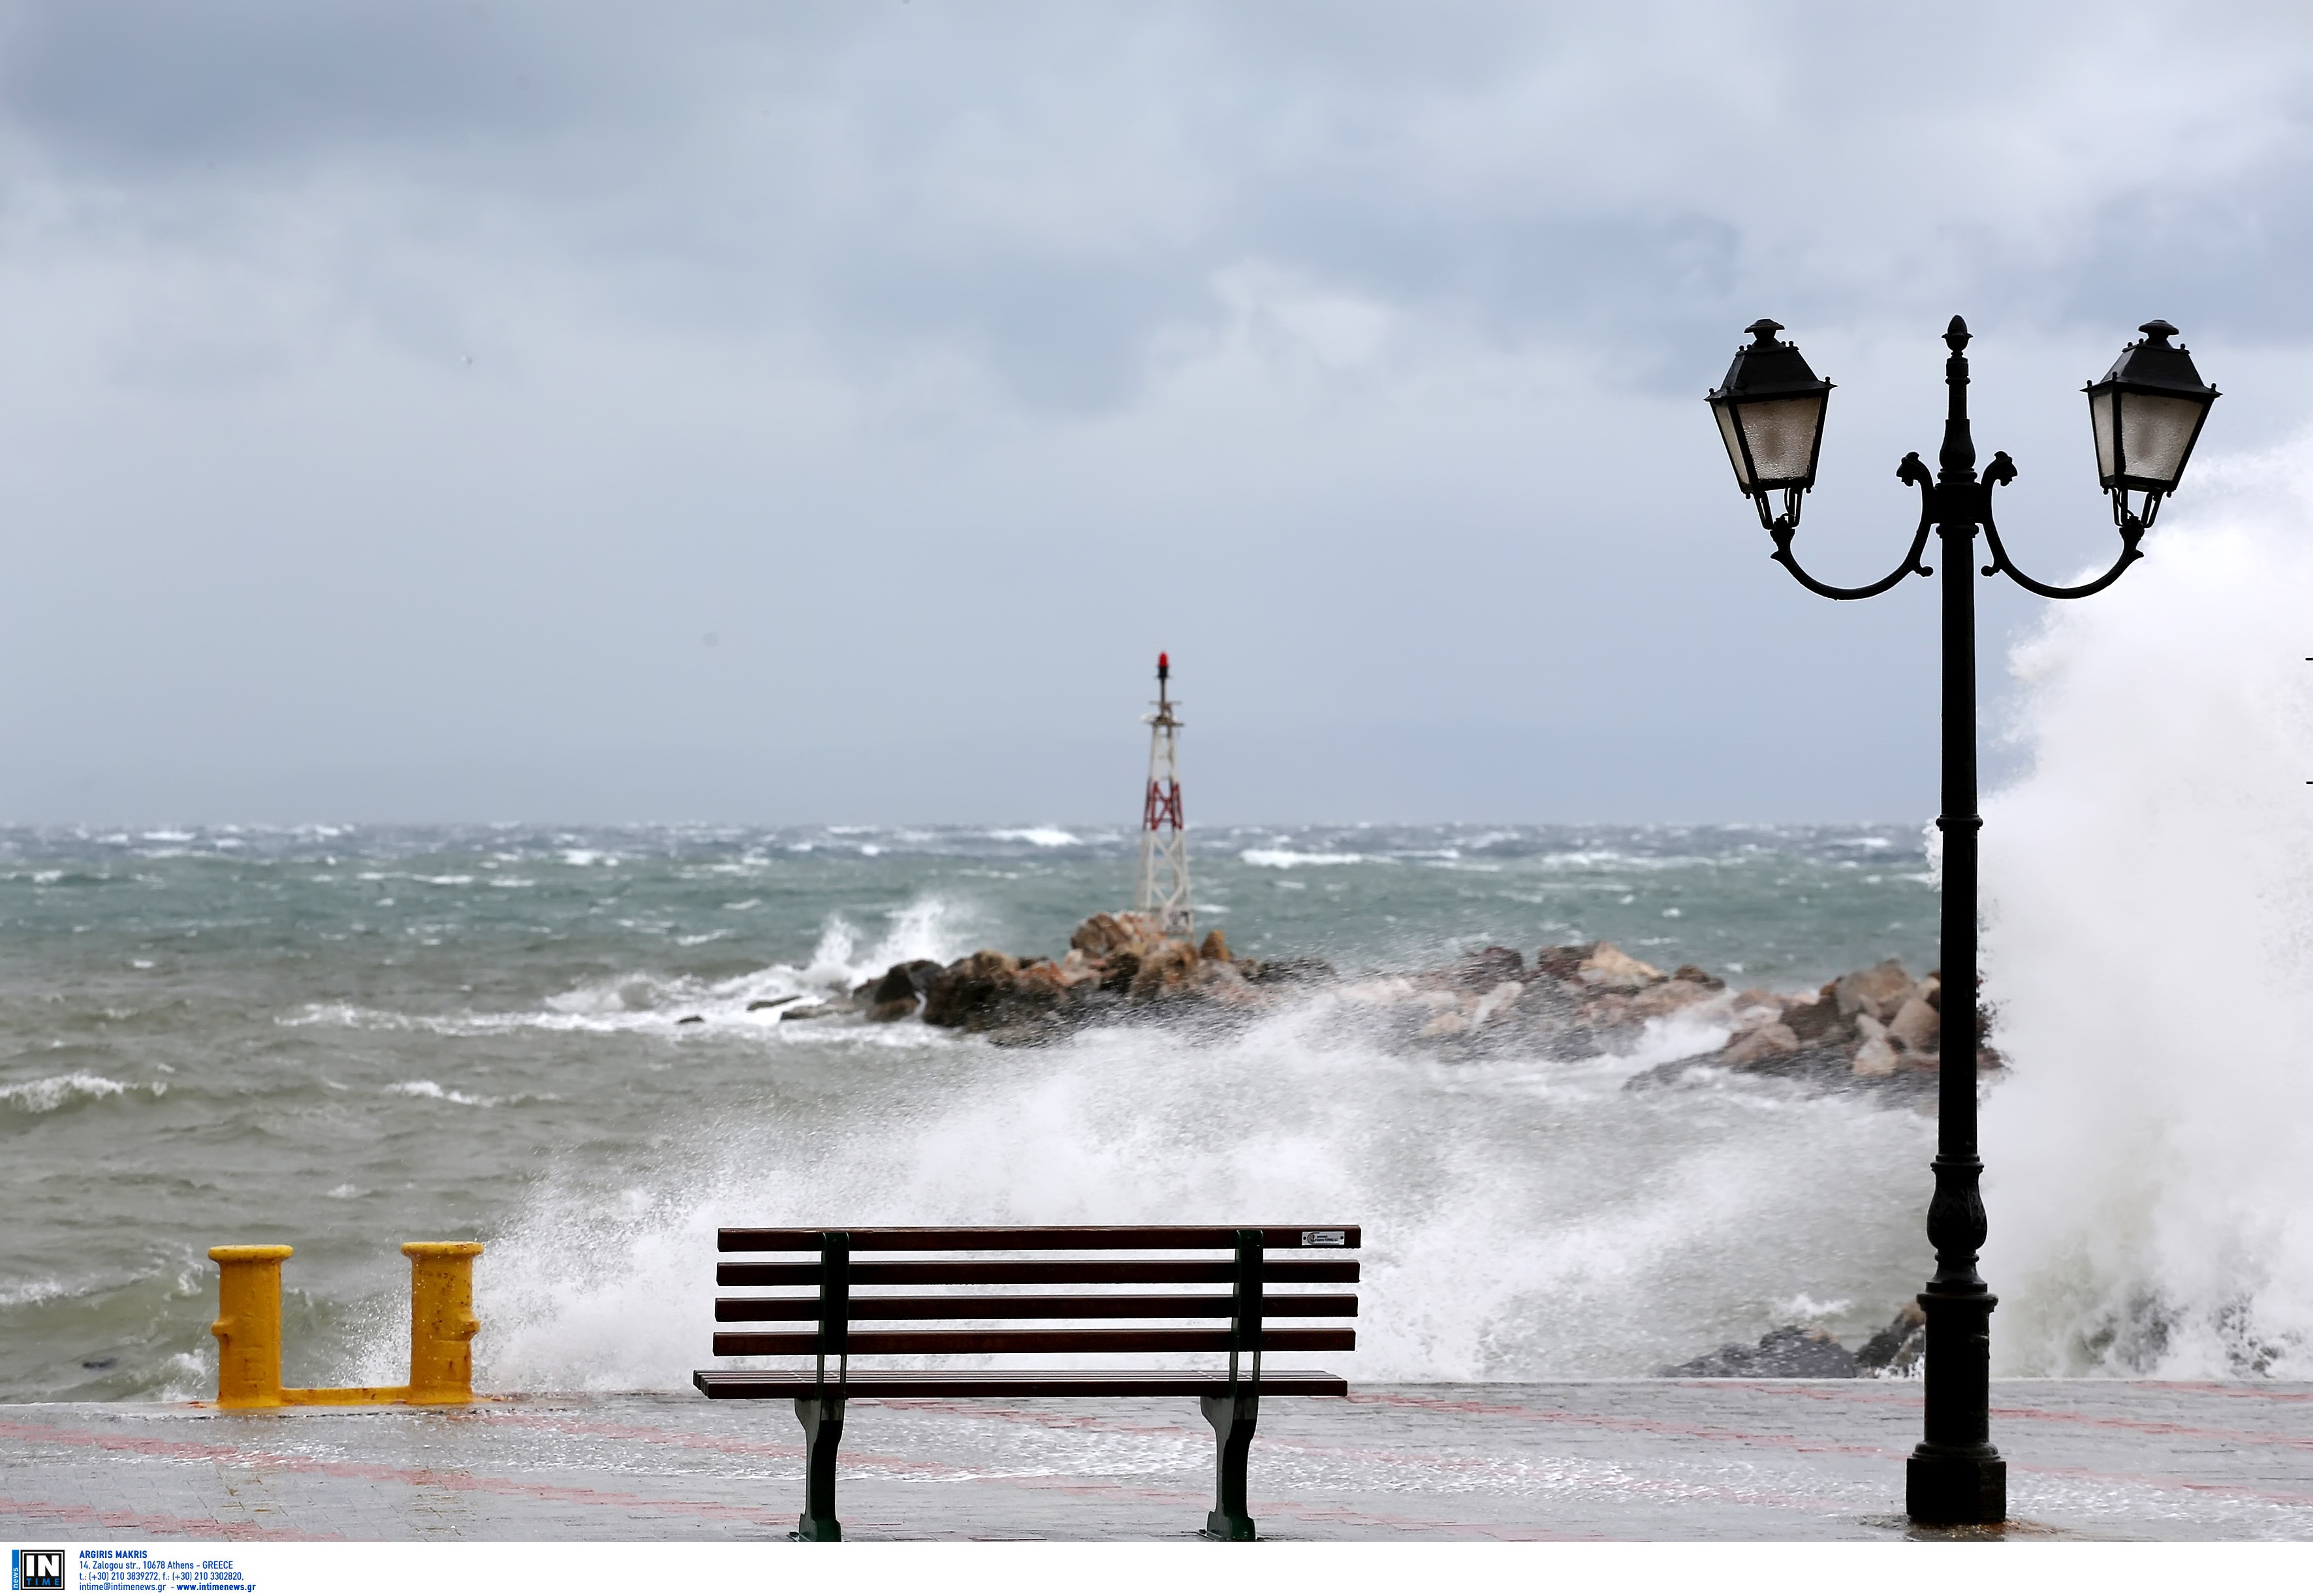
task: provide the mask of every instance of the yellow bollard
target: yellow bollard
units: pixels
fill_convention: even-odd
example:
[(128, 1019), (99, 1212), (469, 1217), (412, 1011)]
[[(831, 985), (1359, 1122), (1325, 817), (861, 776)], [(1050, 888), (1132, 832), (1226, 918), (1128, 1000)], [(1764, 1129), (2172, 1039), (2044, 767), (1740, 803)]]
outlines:
[(406, 1400), (411, 1404), (450, 1405), (471, 1402), (471, 1342), (480, 1327), (473, 1313), (472, 1260), (483, 1251), (482, 1243), (470, 1242), (409, 1242), (400, 1250), (411, 1259), (410, 1376)]
[(402, 1404), (457, 1405), (472, 1402), (471, 1339), (480, 1329), (473, 1314), (471, 1261), (484, 1250), (479, 1242), (410, 1242), (400, 1249), (411, 1260), (411, 1383), (401, 1387), (286, 1388), (282, 1387), (281, 1265), (294, 1251), (286, 1245), (220, 1246), (207, 1253), (221, 1267), (220, 1314), (210, 1329), (220, 1343), (218, 1407), (229, 1408), (374, 1406)]
[(218, 1407), (232, 1408), (270, 1408), (284, 1406), (281, 1384), (281, 1265), (295, 1250), (287, 1245), (228, 1245), (210, 1249), (207, 1256), (221, 1266), (220, 1313), (209, 1329), (219, 1343)]

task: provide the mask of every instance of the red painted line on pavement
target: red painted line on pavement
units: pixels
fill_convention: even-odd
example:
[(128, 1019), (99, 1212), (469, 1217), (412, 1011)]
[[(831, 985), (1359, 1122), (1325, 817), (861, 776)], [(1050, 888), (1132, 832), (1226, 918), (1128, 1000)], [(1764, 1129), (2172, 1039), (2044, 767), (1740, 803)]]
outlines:
[(2302, 1390), (2277, 1390), (2264, 1389), (2249, 1382), (2193, 1381), (2136, 1381), (2153, 1388), (2280, 1403), (2313, 1403), (2313, 1392)]
[[(1700, 1440), (1735, 1440), (1748, 1444), (1779, 1445), (1800, 1451), (1834, 1451), (1895, 1459), (1909, 1455), (1872, 1447), (1808, 1443), (1795, 1438), (1690, 1425), (1684, 1426), (1614, 1416), (1374, 1394), (1351, 1394), (1351, 1402), (1392, 1403), (1524, 1417), (1552, 1423), (1572, 1423), (1631, 1432), (1658, 1434)], [(2268, 1491), (2256, 1486), (2169, 1477), (2023, 1463), (2009, 1459), (2010, 1473), (2229, 1496), (2288, 1505), (2313, 1505), (2313, 1495)], [(1783, 1387), (1781, 1392), (1833, 1400), (1886, 1400), (1813, 1389), (1794, 1391)]]
[[(1519, 1460), (1341, 1446), (1269, 1435), (1259, 1439), (1261, 1448), (1293, 1454), (1446, 1472), (1481, 1473), (1517, 1478), (1535, 1472), (1535, 1466)], [(1642, 1495), (1683, 1497), (1710, 1496), (1752, 1505), (1772, 1505), (1806, 1511), (1846, 1511), (1854, 1504), (1820, 1496), (1805, 1496), (1621, 1473), (1614, 1486)], [(1050, 1428), (1088, 1429), (1107, 1433), (1192, 1436), (1200, 1434), (1190, 1426), (1141, 1424), (1086, 1418), (975, 1401), (965, 1409), (970, 1416)], [(957, 1410), (958, 1407), (938, 1399), (901, 1399), (912, 1408)], [(881, 1406), (901, 1406), (901, 1402), (883, 1399)]]
[[(1193, 1507), (1205, 1500), (1200, 1495), (1162, 1486), (1131, 1486), (1118, 1482), (990, 1471), (988, 1467), (850, 1451), (842, 1454), (843, 1478), (873, 1478), (861, 1470), (1130, 1500), (1156, 1505)], [(669, 1445), (677, 1448), (800, 1460), (803, 1448), (742, 1441), (669, 1428), (514, 1414), (500, 1410), (479, 1416), (490, 1424), (520, 1425)], [(1293, 1504), (1264, 1504), (1262, 1516), (1284, 1515), (1306, 1520), (1409, 1530), (1430, 1530), (1521, 1540), (1577, 1539), (1534, 1526), (1483, 1525), (1379, 1514), (1369, 1510)], [(1058, 1427), (1177, 1435), (1195, 1434), (1189, 1427), (1092, 1419), (1080, 1425), (1065, 1422), (1073, 1416), (978, 1402), (956, 1404), (940, 1399), (877, 1399), (860, 1401), (860, 1407), (903, 1407), (910, 1410), (965, 1410), (970, 1416)], [(1453, 1469), (1523, 1472), (1519, 1466), (1495, 1460), (1400, 1455), (1269, 1440), (1262, 1443), (1281, 1451), (1341, 1457), (1348, 1460), (1392, 1461)], [(1751, 1504), (1838, 1510), (1851, 1504), (1625, 1478), (1614, 1483), (1659, 1495), (1721, 1496)]]
[[(1994, 1406), (1989, 1410), (1992, 1417), (2031, 1422), (2111, 1428), (2137, 1433), (2216, 1440), (2234, 1444), (2313, 1448), (2313, 1436), (2215, 1428), (2175, 1421), (2142, 1419), (2048, 1408)], [(1878, 1407), (1899, 1406), (1919, 1410), (1920, 1399), (1877, 1396), (1868, 1392), (1810, 1386), (1762, 1387), (1758, 1389), (1814, 1401)]]
[(334, 1478), (436, 1486), (551, 1503), (635, 1509), (708, 1519), (731, 1519), (765, 1525), (785, 1523), (788, 1514), (731, 1504), (655, 1497), (635, 1493), (542, 1484), (469, 1474), (458, 1469), (417, 1469), (321, 1460), (218, 1444), (101, 1434), (0, 1419), (0, 1434), (36, 1443), (94, 1449), (180, 1460), (228, 1462)]
[(805, 1447), (799, 1441), (792, 1443), (752, 1441), (654, 1426), (554, 1417), (543, 1415), (526, 1415), (498, 1410), (479, 1416), (491, 1425), (542, 1429), (562, 1434), (590, 1435), (738, 1456), (761, 1457), (800, 1464), (805, 1457)]
[(886, 1399), (863, 1400), (860, 1406), (874, 1406), (905, 1411), (940, 1411), (974, 1416), (988, 1416), (1033, 1424), (1046, 1428), (1089, 1431), (1108, 1434), (1164, 1435), (1194, 1435), (1207, 1433), (1193, 1425), (1162, 1422), (1139, 1422), (1001, 1406), (982, 1400), (938, 1399)]
[(102, 1509), (85, 1504), (0, 1498), (0, 1516), (17, 1521), (41, 1521), (113, 1530), (132, 1530), (150, 1537), (180, 1540), (252, 1540), (282, 1541), (345, 1539), (337, 1533), (317, 1534), (235, 1521), (145, 1513), (125, 1509)]
[(1776, 1447), (1803, 1453), (1823, 1452), (1901, 1460), (1909, 1454), (1873, 1445), (1832, 1442), (1781, 1433), (1741, 1431), (1723, 1426), (1682, 1424), (1619, 1416), (1377, 1393), (1352, 1393), (1346, 1400), (1358, 1404), (1412, 1407), (1430, 1411), (1525, 1418), (1544, 1423), (1573, 1425), (1629, 1433)]
[(2230, 1496), (2290, 1506), (2313, 1506), (2313, 1494), (2277, 1492), (2250, 1486), (2193, 1480), (2177, 1477), (2115, 1473), (2077, 1468), (2019, 1465), (2010, 1459), (2010, 1472), (2052, 1478), (2078, 1479), (2104, 1484), (2129, 1484), (2159, 1490)]
[(2231, 1444), (2313, 1449), (2313, 1437), (2211, 1428), (2168, 1421), (2131, 1419), (2115, 1416), (2099, 1416), (2025, 1408), (1996, 1407), (1990, 1410), (1992, 1417), (2117, 1429), (2134, 1433), (2221, 1441)]

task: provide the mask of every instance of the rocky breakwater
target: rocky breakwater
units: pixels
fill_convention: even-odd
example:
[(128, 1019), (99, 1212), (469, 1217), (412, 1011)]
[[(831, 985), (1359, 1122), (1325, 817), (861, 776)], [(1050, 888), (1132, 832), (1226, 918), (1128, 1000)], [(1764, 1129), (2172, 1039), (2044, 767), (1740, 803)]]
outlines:
[[(1632, 1088), (1668, 1085), (1702, 1068), (1909, 1092), (1932, 1086), (1939, 1066), (1940, 984), (1936, 973), (1916, 980), (1894, 960), (1838, 978), (1808, 995), (1729, 989), (1727, 981), (1691, 964), (1666, 972), (1605, 942), (1542, 948), (1530, 961), (1517, 949), (1487, 946), (1438, 968), (1343, 981), (1321, 960), (1236, 958), (1218, 929), (1198, 941), (1165, 936), (1148, 915), (1098, 913), (1080, 923), (1060, 958), (981, 950), (945, 966), (925, 960), (897, 965), (845, 995), (787, 1009), (783, 1020), (807, 1020), (849, 1013), (881, 1024), (909, 1019), (982, 1035), (1006, 1046), (1039, 1043), (1092, 1024), (1160, 1022), (1204, 1029), (1234, 1027), (1297, 995), (1323, 995), (1332, 1020), (1369, 1040), (1459, 1061), (1501, 1056), (1577, 1059), (1631, 1052), (1687, 1033), (1696, 1050), (1632, 1077)], [(1979, 1030), (1978, 1069), (1999, 1066)]]
[[(1726, 999), (1729, 1039), (1714, 1051), (1675, 1060), (1632, 1079), (1636, 1088), (1675, 1082), (1698, 1067), (1879, 1086), (1899, 1091), (1932, 1090), (1940, 1070), (1941, 981), (1939, 971), (1915, 980), (1894, 960), (1827, 981), (1810, 997), (1750, 988)], [(1980, 1074), (2001, 1068), (2001, 1061), (1987, 1042), (1988, 1016), (1978, 1014), (1974, 1066)]]
[[(1680, 1025), (1699, 1041), (1697, 1050), (1632, 1077), (1631, 1088), (1661, 1087), (1708, 1069), (1904, 1092), (1931, 1088), (1939, 1069), (1940, 982), (1935, 973), (1917, 981), (1895, 960), (1842, 976), (1809, 994), (1780, 994), (1758, 987), (1731, 992), (1723, 979), (1691, 964), (1666, 972), (1605, 942), (1543, 948), (1529, 964), (1517, 950), (1491, 946), (1443, 969), (1342, 984), (1335, 989), (1345, 1008), (1366, 1010), (1370, 1026), (1393, 1041), (1464, 1059), (1502, 1055), (1571, 1059), (1631, 1052), (1677, 1038)], [(1995, 1069), (2000, 1061), (1980, 1040), (1976, 1066)]]
[(1904, 1304), (1887, 1327), (1851, 1351), (1825, 1330), (1787, 1324), (1767, 1333), (1754, 1346), (1731, 1342), (1684, 1364), (1658, 1368), (1657, 1377), (1678, 1379), (1809, 1379), (1898, 1378), (1917, 1376), (1924, 1352), (1924, 1312), (1915, 1302)]
[(919, 1017), (928, 1024), (978, 1033), (1000, 1045), (1033, 1045), (1095, 1023), (1119, 1023), (1157, 1019), (1217, 1024), (1252, 1013), (1289, 989), (1332, 981), (1332, 969), (1315, 960), (1263, 960), (1233, 956), (1222, 932), (1211, 930), (1200, 941), (1165, 936), (1151, 915), (1097, 913), (1076, 926), (1068, 951), (1059, 958), (981, 950), (944, 967), (925, 960), (895, 967), (842, 998), (787, 1011), (782, 1020), (806, 1020), (852, 1011), (876, 1023)]

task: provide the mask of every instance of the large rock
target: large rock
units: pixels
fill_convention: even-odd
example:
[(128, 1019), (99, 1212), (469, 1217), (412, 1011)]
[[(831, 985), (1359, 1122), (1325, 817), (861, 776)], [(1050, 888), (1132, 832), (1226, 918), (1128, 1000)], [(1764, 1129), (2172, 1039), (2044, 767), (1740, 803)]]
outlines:
[(1690, 1379), (1701, 1378), (1852, 1379), (1863, 1372), (1858, 1358), (1826, 1332), (1787, 1326), (1771, 1331), (1754, 1346), (1730, 1343), (1688, 1363), (1658, 1369), (1658, 1377)]
[(1165, 940), (1141, 956), (1127, 992), (1131, 1003), (1144, 1004), (1176, 997), (1186, 989), (1200, 963), (1195, 947), (1185, 940)]
[(1852, 1019), (1857, 1013), (1866, 1013), (1883, 1023), (1889, 1022), (1915, 990), (1915, 985), (1896, 960), (1890, 959), (1869, 969), (1842, 976), (1827, 988), (1842, 1019)]
[(1534, 962), (1535, 971), (1570, 984), (1578, 982), (1582, 963), (1590, 957), (1599, 944), (1595, 943), (1556, 945), (1539, 949)]
[(866, 1019), (872, 1022), (890, 1022), (907, 1018), (915, 1012), (919, 1001), (919, 991), (914, 972), (910, 965), (903, 963), (893, 965), (875, 986), (866, 999)]
[(1925, 1313), (1915, 1299), (1905, 1303), (1886, 1329), (1874, 1334), (1856, 1354), (1856, 1360), (1865, 1372), (1908, 1373), (1916, 1368), (1925, 1350)]
[(1104, 958), (1115, 951), (1162, 941), (1161, 931), (1156, 916), (1137, 911), (1117, 913), (1095, 913), (1079, 924), (1070, 936), (1070, 947), (1095, 958)]
[(1629, 1000), (1631, 1015), (1640, 1020), (1665, 1016), (1713, 1000), (1723, 988), (1724, 983), (1703, 984), (1681, 976), (1651, 987)]
[(1298, 957), (1276, 960), (1243, 959), (1236, 961), (1237, 969), (1250, 984), (1262, 987), (1310, 987), (1332, 983), (1336, 978), (1336, 972), (1327, 962), (1315, 958)]
[(1599, 991), (1582, 997), (1576, 1007), (1576, 1018), (1581, 1025), (1594, 1031), (1610, 1033), (1627, 1030), (1640, 1024), (1641, 1021), (1635, 1013), (1636, 998), (1629, 994), (1614, 991)]
[(1490, 946), (1461, 959), (1453, 968), (1450, 978), (1458, 986), (1473, 992), (1487, 992), (1507, 981), (1522, 981), (1526, 972), (1524, 957), (1517, 950), (1498, 946)]
[(1482, 1026), (1515, 1010), (1525, 989), (1523, 982), (1512, 979), (1500, 982), (1482, 995), (1470, 1017), (1472, 1026)]
[(1120, 995), (1127, 993), (1138, 973), (1145, 950), (1141, 945), (1121, 948), (1098, 961), (1099, 989), (1104, 992)]
[(994, 950), (981, 950), (948, 966), (931, 983), (923, 1005), (923, 1018), (926, 1023), (948, 1027), (963, 1027), (997, 1004), (1019, 967), (1017, 960)]
[(1074, 983), (1069, 972), (1060, 964), (1048, 959), (1026, 964), (1014, 974), (1000, 1000), (1009, 1005), (1034, 1010), (1049, 1010), (1066, 999)]
[(1733, 1069), (1754, 1068), (1795, 1053), (1799, 1049), (1800, 1041), (1790, 1027), (1777, 1021), (1738, 1035), (1714, 1061)]
[(1937, 1006), (1922, 993), (1913, 993), (1895, 1014), (1886, 1030), (1890, 1041), (1906, 1051), (1916, 1054), (1934, 1054), (1939, 1051), (1940, 1013)]
[(1885, 1027), (1869, 1015), (1858, 1013), (1855, 1023), (1864, 1040), (1852, 1057), (1851, 1074), (1864, 1078), (1880, 1078), (1894, 1075), (1903, 1063), (1897, 1049), (1889, 1043)]
[(1812, 1003), (1790, 1003), (1784, 1005), (1781, 1019), (1803, 1045), (1813, 1047), (1840, 1045), (1854, 1040), (1856, 1033), (1848, 1012), (1843, 1010), (1838, 999), (1835, 982), (1826, 986)]
[(1625, 953), (1610, 943), (1601, 942), (1593, 945), (1589, 954), (1578, 964), (1576, 977), (1582, 985), (1596, 990), (1635, 993), (1667, 978), (1664, 972)]
[(1232, 957), (1222, 931), (1217, 927), (1208, 931), (1199, 948), (1200, 960), (1209, 961), (1231, 962)]
[(1252, 1000), (1252, 987), (1231, 960), (1200, 958), (1193, 968), (1189, 983), (1190, 987), (1208, 1000), (1227, 1004), (1240, 1004)]

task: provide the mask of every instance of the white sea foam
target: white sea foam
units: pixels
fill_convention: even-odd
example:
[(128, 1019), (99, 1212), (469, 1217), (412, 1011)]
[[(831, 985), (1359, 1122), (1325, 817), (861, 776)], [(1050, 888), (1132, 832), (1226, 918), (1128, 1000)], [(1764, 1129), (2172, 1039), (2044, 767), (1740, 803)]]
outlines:
[(1284, 848), (1255, 848), (1242, 851), (1238, 856), (1243, 863), (1258, 867), (1288, 869), (1303, 866), (1347, 865), (1368, 862), (1368, 855), (1353, 853), (1333, 852), (1300, 852)]
[[(75, 1072), (0, 1088), (0, 1105), (24, 1113), (48, 1113), (79, 1103), (121, 1096), (140, 1088), (103, 1076), (84, 1072)], [(165, 1091), (166, 1086), (157, 1083), (144, 1089), (157, 1096)]]
[(1052, 827), (1032, 827), (995, 830), (987, 834), (993, 839), (1023, 842), (1046, 848), (1077, 846), (1081, 840), (1069, 832)]
[(75, 1289), (54, 1278), (32, 1280), (0, 1282), (0, 1309), (34, 1305), (78, 1294)]
[(415, 1080), (398, 1083), (385, 1089), (389, 1093), (442, 1101), (465, 1106), (482, 1107), (497, 1107), (502, 1099), (470, 1094), (444, 1087), (432, 1080)]
[[(800, 968), (780, 964), (718, 981), (636, 971), (587, 982), (548, 998), (539, 1010), (414, 1014), (343, 1003), (312, 1004), (276, 1021), (280, 1025), (428, 1032), (447, 1037), (475, 1037), (524, 1031), (664, 1033), (688, 1016), (698, 1015), (722, 1034), (735, 1030), (770, 1040), (795, 1034), (794, 1026), (782, 1030), (779, 1011), (749, 1008), (758, 1002), (840, 995), (900, 963), (927, 959), (946, 964), (968, 950), (971, 916), (945, 899), (926, 896), (890, 914), (885, 934), (869, 943), (847, 918), (831, 916), (810, 959)], [(871, 1039), (881, 1045), (923, 1046), (940, 1039), (911, 1027), (879, 1032)], [(673, 939), (685, 947), (716, 942), (728, 932)]]
[(2045, 629), (2015, 660), (2030, 694), (2020, 730), (2033, 758), (2029, 774), (1986, 806), (1987, 994), (2016, 1074), (1992, 1095), (1983, 1124), (1991, 1233), (1983, 1269), (2003, 1301), (1993, 1320), (1996, 1367), (2010, 1372), (2313, 1375), (2313, 443), (2256, 460), (2203, 469), (2191, 517), (2172, 510), (2124, 582), (2088, 602), (2055, 606)]

